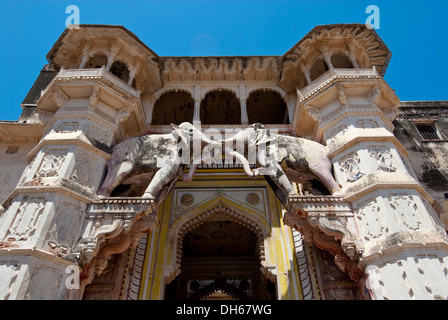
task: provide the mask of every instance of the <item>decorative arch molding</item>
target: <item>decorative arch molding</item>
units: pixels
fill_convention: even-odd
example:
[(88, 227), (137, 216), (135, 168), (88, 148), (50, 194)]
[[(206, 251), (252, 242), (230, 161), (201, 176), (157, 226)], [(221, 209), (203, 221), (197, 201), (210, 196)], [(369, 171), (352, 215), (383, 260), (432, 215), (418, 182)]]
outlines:
[(289, 123), (289, 110), (286, 92), (275, 88), (265, 87), (253, 88), (247, 95), (246, 105), (248, 121), (250, 123), (277, 124), (284, 124)]
[(142, 79), (145, 76), (141, 75), (140, 67), (145, 64), (144, 63), (141, 57), (130, 54), (124, 51), (124, 43), (117, 41), (113, 41), (103, 42), (97, 45), (91, 41), (87, 41), (83, 49), (82, 55), (79, 56), (78, 67), (73, 66), (75, 68), (84, 69), (89, 61), (96, 56), (105, 56), (107, 60), (104, 66), (107, 71), (111, 72), (111, 68), (114, 63), (121, 63), (127, 70), (127, 79), (123, 80), (121, 76), (115, 75), (130, 86), (136, 88), (141, 86), (143, 82)]
[(195, 218), (188, 221), (180, 228), (177, 234), (176, 257), (176, 264), (181, 264), (182, 256), (182, 252), (183, 248), (182, 245), (185, 235), (190, 231), (200, 226), (214, 217), (222, 215), (229, 219), (229, 220), (237, 223), (249, 229), (254, 232), (260, 245), (259, 256), (260, 254), (260, 259), (264, 259), (264, 245), (263, 243), (264, 235), (260, 227), (256, 222), (251, 219), (246, 217), (230, 208), (223, 205), (223, 204), (219, 204), (211, 209), (201, 214)]
[(193, 100), (194, 98), (194, 88), (187, 88), (169, 87), (164, 87), (154, 93), (153, 96), (153, 100), (155, 104), (163, 95), (174, 92), (182, 92), (186, 93), (190, 95)]
[(183, 245), (184, 237), (191, 231), (217, 216), (224, 216), (231, 221), (239, 224), (251, 230), (256, 236), (258, 248), (258, 254), (263, 273), (269, 280), (274, 281), (276, 274), (276, 267), (272, 266), (265, 266), (268, 264), (265, 253), (265, 240), (269, 234), (268, 228), (252, 217), (249, 217), (238, 210), (227, 205), (219, 201), (215, 206), (207, 209), (198, 214), (192, 214), (177, 222), (171, 227), (170, 236), (172, 243), (172, 264), (165, 266), (165, 283), (168, 284), (180, 273), (180, 268), (182, 264)]
[(241, 124), (241, 117), (242, 111), (241, 104), (242, 100), (238, 92), (228, 88), (212, 88), (214, 89), (205, 90), (201, 95), (201, 100), (199, 106), (199, 119), (204, 124)]
[(234, 94), (240, 103), (241, 102), (241, 98), (238, 90), (237, 87), (233, 88), (227, 87), (214, 87), (212, 88), (206, 88), (203, 92), (202, 90), (200, 98), (201, 102), (202, 102), (207, 95), (213, 92), (218, 92), (225, 91)]
[(334, 256), (334, 260), (337, 266), (343, 271), (348, 273), (352, 280), (357, 281), (364, 276), (363, 271), (358, 268), (357, 261), (363, 249), (347, 226), (347, 220), (352, 218), (351, 207), (340, 198), (328, 196), (311, 198), (301, 197), (289, 200), (287, 212), (284, 217), (284, 223), (294, 229), (301, 233), (306, 241), (314, 244), (319, 248), (327, 251)]
[(151, 110), (151, 123), (154, 125), (167, 125), (171, 123), (179, 124), (183, 122), (192, 122), (194, 114), (194, 98), (192, 93), (190, 90), (182, 88), (166, 88), (158, 91), (153, 95), (152, 100), (153, 102)]
[(262, 92), (269, 91), (273, 92), (278, 93), (285, 103), (286, 105), (287, 101), (287, 93), (283, 90), (281, 88), (265, 87), (258, 87), (256, 88), (250, 89), (247, 93), (247, 97), (248, 97), (253, 93), (259, 92), (260, 91)]

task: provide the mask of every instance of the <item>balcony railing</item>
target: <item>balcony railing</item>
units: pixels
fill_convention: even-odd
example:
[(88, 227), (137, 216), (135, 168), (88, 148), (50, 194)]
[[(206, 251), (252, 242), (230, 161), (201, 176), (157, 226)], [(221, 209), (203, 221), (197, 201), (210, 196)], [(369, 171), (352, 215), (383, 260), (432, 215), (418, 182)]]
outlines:
[[(139, 90), (135, 89), (105, 69), (104, 65), (102, 68), (80, 69), (61, 69), (55, 77), (54, 80), (58, 81), (69, 80), (84, 80), (102, 79), (116, 87), (118, 89), (130, 94), (136, 98), (138, 98), (140, 93)], [(43, 96), (47, 89), (46, 89), (41, 92)]]
[(334, 77), (340, 76), (347, 77), (355, 77), (376, 76), (380, 76), (375, 67), (368, 69), (343, 68), (335, 68), (333, 72), (330, 70), (326, 72), (317, 78), (309, 85), (299, 90), (299, 94), (302, 96), (305, 96), (312, 92), (320, 86), (324, 84), (325, 82), (329, 81)]

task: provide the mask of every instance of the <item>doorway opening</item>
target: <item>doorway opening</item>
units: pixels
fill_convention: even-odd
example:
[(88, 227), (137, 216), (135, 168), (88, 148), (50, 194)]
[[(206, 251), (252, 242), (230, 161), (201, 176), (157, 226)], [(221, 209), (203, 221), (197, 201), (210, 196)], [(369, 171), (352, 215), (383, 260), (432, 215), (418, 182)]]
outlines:
[(275, 284), (269, 281), (261, 272), (260, 255), (263, 237), (252, 229), (238, 221), (231, 220), (228, 216), (218, 214), (197, 225), (184, 234), (182, 241), (182, 255), (181, 272), (171, 283), (166, 286), (165, 295), (165, 300), (268, 300), (275, 299)]

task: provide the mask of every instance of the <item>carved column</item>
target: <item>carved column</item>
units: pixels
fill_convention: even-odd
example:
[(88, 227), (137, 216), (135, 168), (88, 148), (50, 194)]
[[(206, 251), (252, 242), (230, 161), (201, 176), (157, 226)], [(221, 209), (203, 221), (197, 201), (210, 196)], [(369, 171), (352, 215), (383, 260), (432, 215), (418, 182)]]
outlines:
[(199, 85), (195, 85), (194, 90), (194, 109), (193, 122), (200, 122), (200, 112), (201, 94), (201, 86)]
[(121, 47), (115, 44), (112, 44), (110, 50), (110, 51), (107, 57), (107, 61), (106, 70), (109, 71), (111, 67), (115, 60), (115, 58), (120, 50), (121, 48)]
[(302, 64), (301, 69), (305, 76), (307, 83), (307, 85), (310, 85), (312, 82), (310, 74), (310, 67), (308, 66), (303, 65)]
[[(85, 211), (96, 198), (97, 191), (102, 181), (107, 161), (110, 157), (111, 147), (115, 141), (122, 139), (125, 125), (123, 111), (128, 116), (139, 109), (139, 101), (135, 90), (115, 80), (101, 68), (93, 70), (61, 70), (44, 92), (38, 103), (38, 111), (52, 116), (46, 126), (44, 135), (38, 145), (28, 155), (29, 164), (25, 170), (19, 183), (5, 203), (5, 210), (0, 219), (0, 298), (7, 299), (79, 299), (82, 295), (82, 290), (75, 290), (66, 281), (80, 269), (74, 249), (85, 230)], [(104, 104), (103, 92), (109, 95), (115, 93), (115, 109)], [(98, 73), (93, 81), (89, 72)], [(121, 85), (120, 92), (113, 86)], [(74, 85), (79, 90), (68, 90)], [(141, 124), (135, 124), (138, 129)]]
[(331, 74), (335, 74), (335, 70), (333, 65), (332, 64), (331, 59), (331, 55), (326, 46), (323, 46), (319, 47), (319, 49), (321, 52), (323, 56), (324, 60), (328, 67), (331, 73)]
[[(365, 68), (356, 79), (339, 75), (328, 80), (315, 91), (298, 99), (302, 114), (297, 126), (306, 121), (315, 121), (317, 130), (313, 132), (314, 139), (326, 142), (328, 156), (333, 162), (335, 178), (343, 188), (343, 202), (350, 206), (346, 214), (337, 213), (333, 204), (329, 205), (325, 214), (315, 215), (315, 208), (303, 203), (295, 207), (295, 214), (301, 214), (310, 226), (332, 236), (340, 244), (341, 252), (330, 248), (336, 256), (343, 252), (350, 260), (350, 264), (343, 260), (343, 265), (360, 268), (367, 275), (360, 284), (366, 287), (373, 299), (448, 299), (448, 280), (446, 276), (448, 265), (448, 240), (442, 224), (432, 206), (434, 201), (413, 176), (407, 165), (407, 151), (394, 136), (392, 122), (399, 101), (395, 94), (379, 75)], [(364, 96), (358, 96), (360, 87), (369, 87)], [(318, 240), (313, 232), (313, 241), (318, 245)], [(304, 226), (297, 225), (299, 229), (304, 230)]]
[(241, 108), (241, 124), (248, 124), (249, 122), (247, 110), (247, 95), (246, 86), (241, 84), (242, 85), (239, 85), (240, 106)]
[(88, 62), (91, 44), (88, 41), (84, 47), (82, 53), (82, 60), (80, 64), (79, 69), (81, 69), (85, 68), (86, 63)]
[(348, 56), (354, 68), (358, 69), (359, 67), (356, 57), (354, 53), (354, 49), (352, 44), (348, 44), (347, 46), (348, 52)]

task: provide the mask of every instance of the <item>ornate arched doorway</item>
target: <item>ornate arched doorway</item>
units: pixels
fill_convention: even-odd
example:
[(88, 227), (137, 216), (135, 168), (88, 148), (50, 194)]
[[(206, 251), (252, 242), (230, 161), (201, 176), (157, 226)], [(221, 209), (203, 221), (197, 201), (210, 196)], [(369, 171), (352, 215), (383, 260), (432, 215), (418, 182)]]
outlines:
[(260, 261), (263, 250), (263, 236), (253, 223), (248, 223), (231, 215), (228, 210), (217, 208), (212, 215), (208, 215), (192, 224), (190, 223), (181, 230), (180, 234), (178, 251), (181, 256), (181, 273), (165, 288), (165, 299), (194, 300), (258, 300), (275, 299), (275, 285), (262, 274)]

